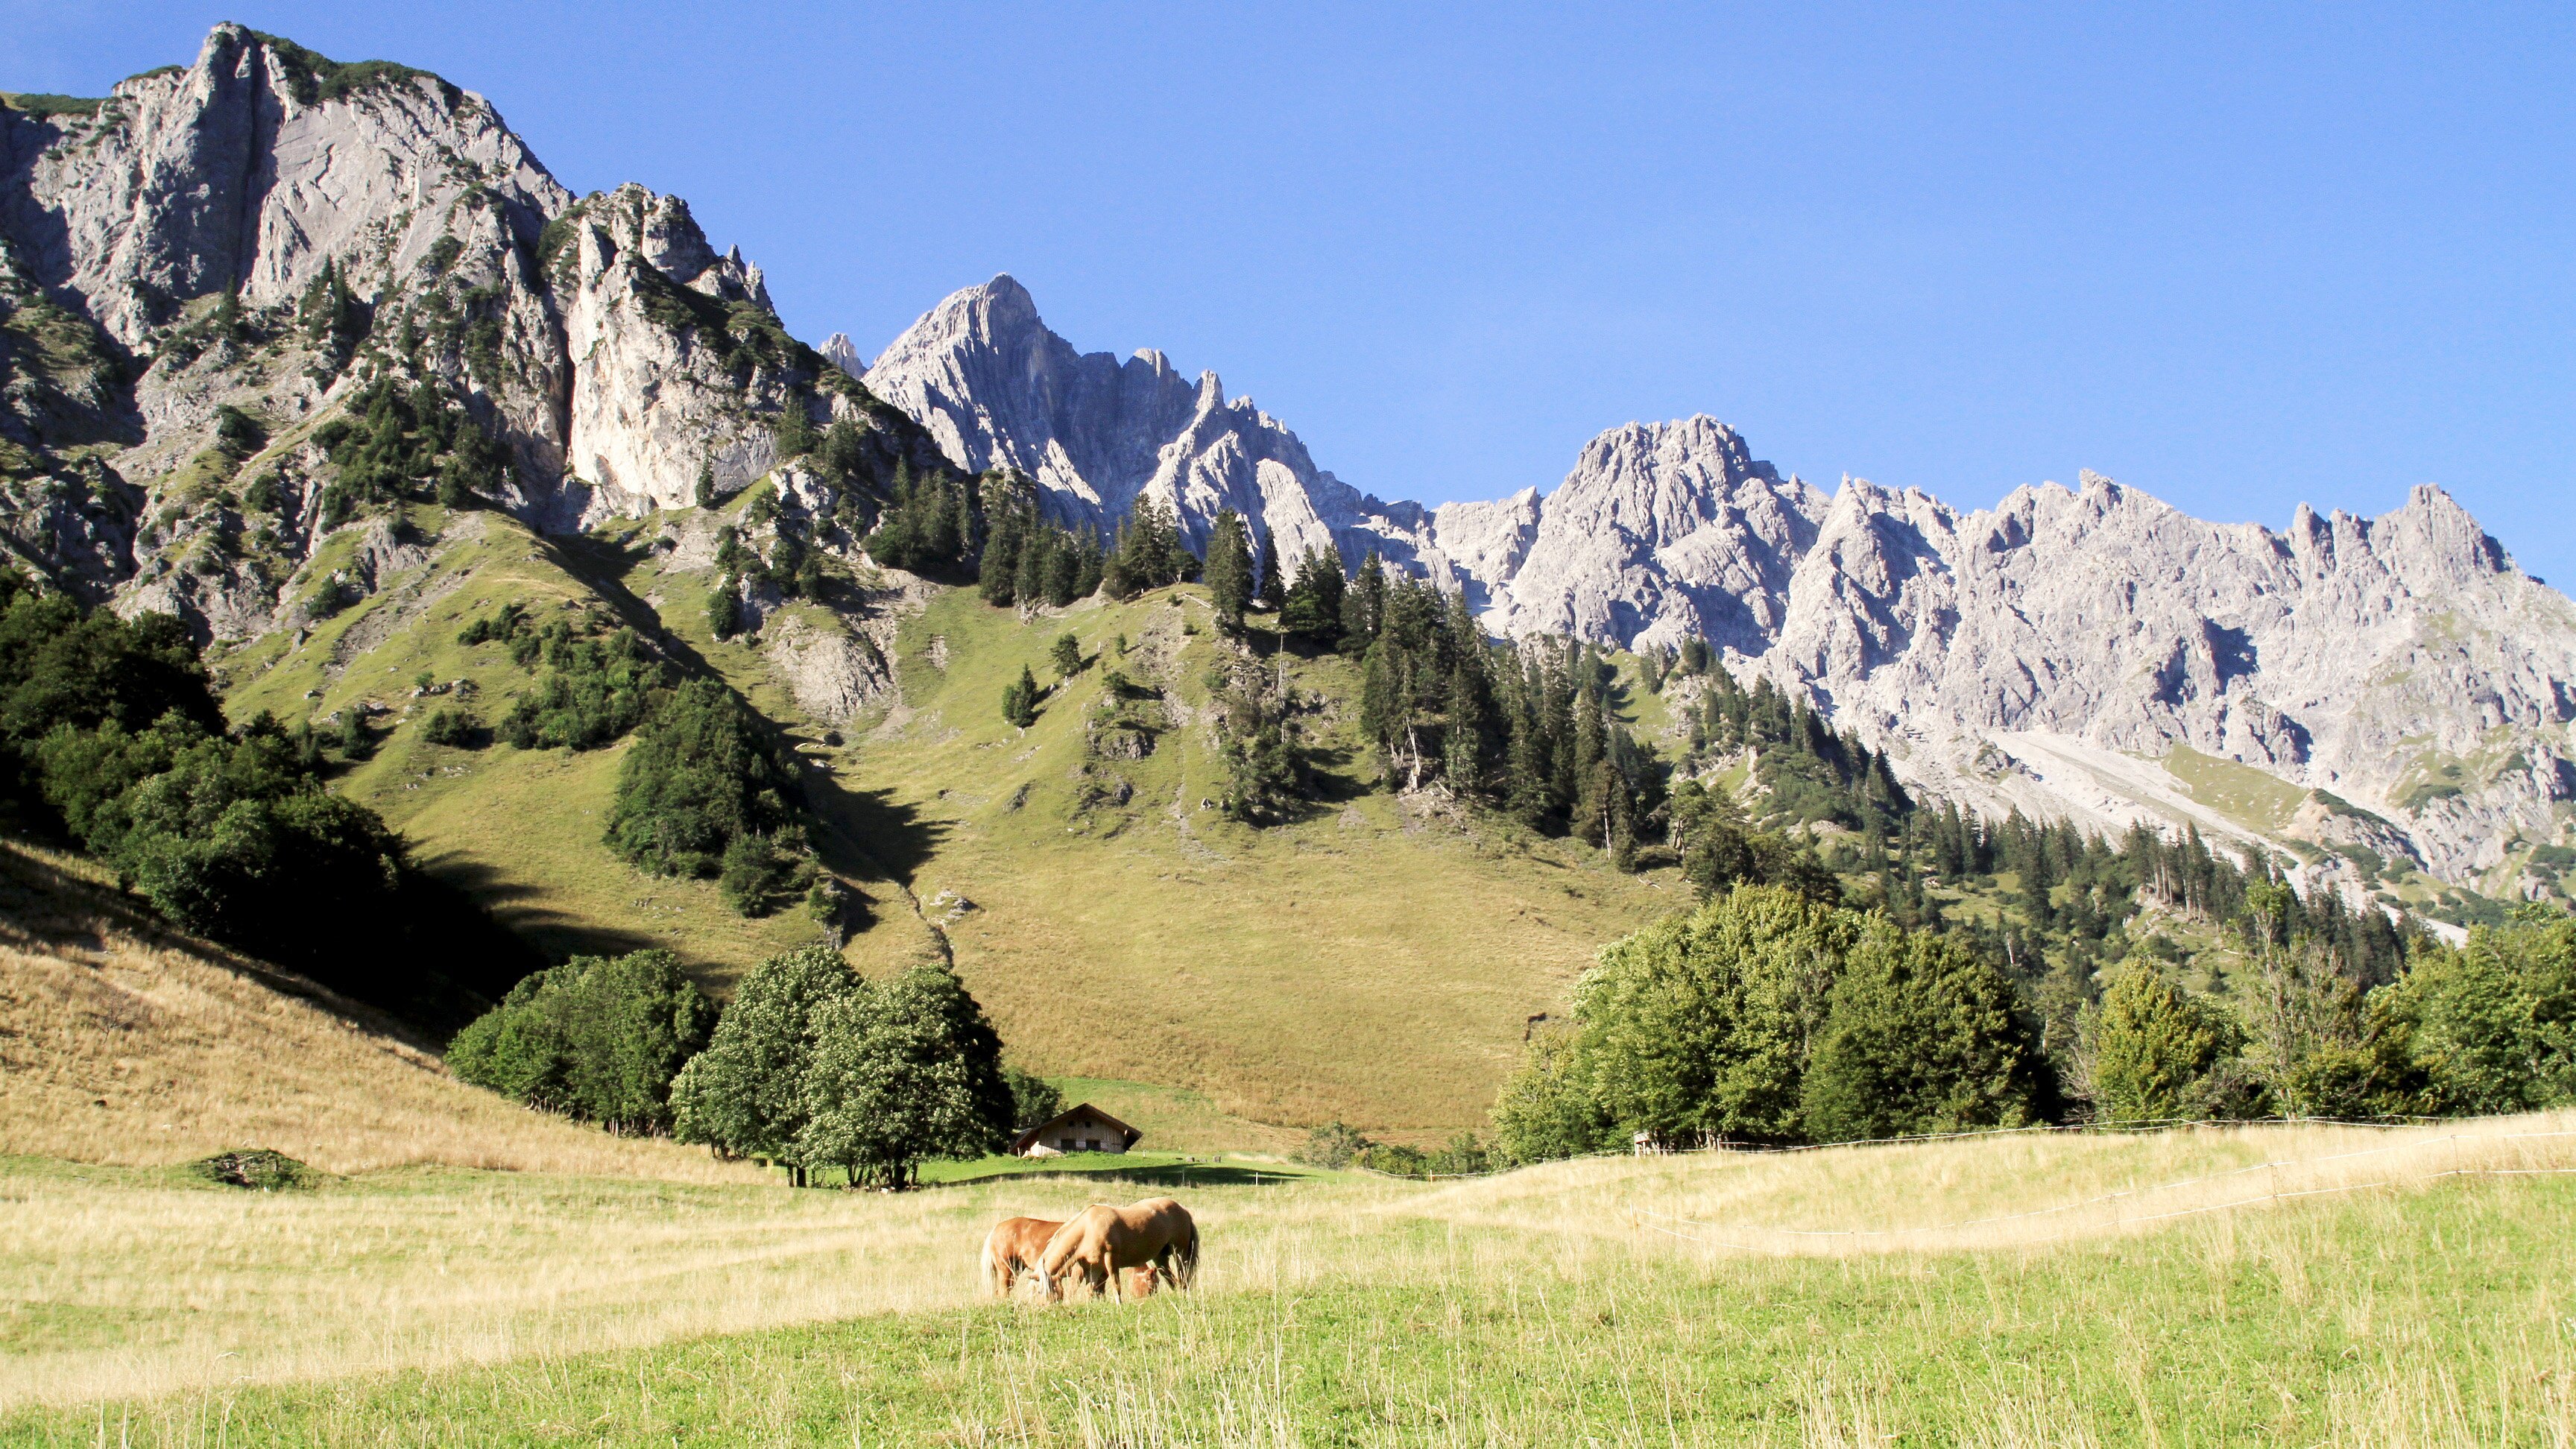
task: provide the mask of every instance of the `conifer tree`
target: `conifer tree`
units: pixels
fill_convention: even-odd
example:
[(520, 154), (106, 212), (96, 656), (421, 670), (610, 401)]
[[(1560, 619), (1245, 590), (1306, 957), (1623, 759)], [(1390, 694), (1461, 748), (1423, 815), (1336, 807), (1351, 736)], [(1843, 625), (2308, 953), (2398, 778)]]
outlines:
[(2152, 957), (2136, 958), (2106, 994), (2086, 1033), (2096, 1110), (2104, 1121), (2123, 1124), (2200, 1118), (2214, 1114), (2216, 1074), (2239, 1050), (2239, 1035), (2223, 1013), (2194, 998), (2166, 974)]
[(1287, 587), (1279, 557), (1269, 530), (1264, 526), (1259, 532), (1257, 562), (1259, 574), (1255, 595), (1261, 608), (1276, 615), (1284, 608)]
[(1018, 582), (1022, 566), (1022, 552), (1027, 539), (1023, 517), (1017, 510), (1002, 512), (995, 518), (979, 559), (978, 592), (985, 602), (996, 607), (1008, 607), (1021, 597)]
[(1220, 508), (1210, 531), (1204, 577), (1219, 621), (1228, 632), (1240, 634), (1254, 591), (1253, 564), (1242, 520), (1231, 508)]
[(1323, 549), (1311, 549), (1300, 562), (1295, 581), (1288, 591), (1282, 611), (1283, 629), (1318, 647), (1331, 648), (1341, 643), (1346, 583), (1338, 556)]
[(812, 452), (819, 446), (821, 439), (801, 401), (791, 399), (772, 428), (777, 455), (782, 461), (795, 460)]
[(1036, 702), (1039, 696), (1038, 686), (1029, 667), (1024, 665), (1019, 678), (1005, 688), (1002, 701), (1002, 713), (1007, 723), (1019, 728), (1028, 728), (1036, 722)]
[(1388, 584), (1382, 556), (1373, 546), (1365, 556), (1351, 585), (1345, 592), (1342, 603), (1341, 648), (1348, 652), (1361, 652), (1376, 641), (1385, 624), (1388, 594)]

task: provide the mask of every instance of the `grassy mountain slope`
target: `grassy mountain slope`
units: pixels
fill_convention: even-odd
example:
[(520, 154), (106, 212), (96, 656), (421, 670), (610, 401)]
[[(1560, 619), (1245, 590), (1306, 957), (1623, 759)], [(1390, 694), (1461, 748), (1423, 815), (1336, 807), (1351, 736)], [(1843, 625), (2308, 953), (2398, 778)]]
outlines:
[[(1202, 594), (1185, 586), (1024, 622), (961, 591), (942, 595), (902, 629), (903, 702), (835, 763), (844, 780), (909, 812), (927, 847), (915, 892), (972, 902), (947, 928), (960, 968), (1016, 1047), (1048, 1071), (1138, 1079), (1204, 1089), (1225, 1109), (1272, 1122), (1346, 1121), (1393, 1131), (1477, 1125), (1533, 1014), (1553, 1009), (1601, 943), (1685, 901), (1674, 879), (1617, 875), (1593, 852), (1363, 788), (1352, 667), (1340, 658), (1287, 659), (1290, 686), (1326, 703), (1307, 720), (1325, 766), (1303, 819), (1262, 830), (1227, 822), (1210, 803), (1222, 792), (1204, 678), (1223, 650)], [(1151, 753), (1137, 759), (1093, 757), (1090, 725), (1109, 718), (1109, 671), (1173, 697), (1126, 710), (1159, 722)], [(1046, 649), (1064, 631), (1079, 639), (1087, 667), (1051, 690), (1027, 732), (1004, 723), (997, 701), (1025, 664), (1047, 682)]]
[[(1322, 769), (1304, 817), (1264, 831), (1226, 822), (1206, 803), (1221, 792), (1205, 675), (1222, 653), (1202, 592), (1190, 586), (1023, 619), (975, 597), (840, 563), (840, 614), (801, 603), (782, 611), (808, 630), (844, 629), (886, 610), (913, 610), (890, 635), (901, 687), (853, 719), (815, 719), (798, 702), (776, 612), (762, 631), (717, 641), (704, 618), (711, 528), (742, 517), (741, 499), (712, 515), (659, 515), (586, 539), (542, 539), (502, 516), (410, 509), (415, 547), (377, 575), (375, 592), (307, 631), (269, 635), (218, 662), (235, 718), (267, 709), (292, 723), (372, 704), (378, 746), (338, 782), (411, 838), (418, 858), (554, 953), (667, 946), (718, 988), (747, 965), (821, 931), (801, 910), (748, 921), (724, 907), (712, 882), (647, 878), (611, 855), (599, 838), (626, 742), (590, 752), (432, 746), (420, 728), (430, 711), (466, 699), (488, 725), (537, 679), (497, 645), (457, 643), (459, 629), (515, 600), (533, 616), (636, 626), (684, 667), (720, 674), (795, 741), (825, 838), (820, 857), (864, 899), (845, 950), (862, 970), (882, 970), (948, 951), (1019, 1056), (1036, 1069), (1101, 1085), (1103, 1105), (1160, 1115), (1175, 1102), (1205, 1100), (1171, 1118), (1193, 1144), (1230, 1119), (1244, 1144), (1338, 1117), (1375, 1131), (1433, 1135), (1478, 1126), (1533, 1014), (1554, 1010), (1600, 944), (1687, 900), (1673, 874), (1620, 876), (1591, 850), (1367, 787), (1355, 722), (1357, 674), (1345, 659), (1287, 657), (1288, 681), (1317, 704), (1306, 720)], [(1003, 723), (997, 701), (1024, 666), (1053, 683), (1048, 649), (1067, 630), (1082, 640), (1086, 668), (1051, 691), (1025, 734)], [(1094, 758), (1088, 743), (1114, 669), (1130, 681), (1126, 719), (1146, 721), (1153, 748), (1141, 758)], [(418, 675), (471, 690), (415, 696)]]
[[(413, 506), (406, 513), (422, 545), (364, 599), (306, 631), (273, 633), (219, 661), (227, 708), (239, 720), (266, 709), (291, 723), (373, 706), (381, 743), (336, 784), (407, 834), (423, 867), (468, 890), (505, 922), (554, 955), (666, 947), (719, 983), (763, 957), (812, 940), (821, 927), (798, 912), (748, 921), (723, 905), (712, 882), (647, 878), (613, 856), (599, 840), (627, 740), (592, 752), (439, 746), (425, 740), (421, 726), (432, 709), (464, 703), (489, 724), (537, 679), (497, 644), (461, 645), (463, 626), (516, 602), (539, 622), (554, 618), (637, 627), (691, 663), (689, 645), (662, 632), (653, 607), (625, 589), (623, 554), (594, 540), (542, 538), (506, 516)], [(827, 862), (852, 880), (889, 930), (867, 932), (851, 954), (860, 964), (897, 964), (933, 947), (893, 886), (862, 856), (827, 851)], [(443, 695), (415, 695), (422, 674), (451, 689)]]
[(76, 859), (0, 843), (0, 1154), (33, 1154), (79, 1162), (159, 1166), (241, 1148), (267, 1147), (336, 1174), (418, 1163), (720, 1183), (757, 1176), (661, 1141), (619, 1139), (525, 1110), (452, 1080), (423, 1047), (393, 1034), (383, 1018), (298, 979), (171, 932)]

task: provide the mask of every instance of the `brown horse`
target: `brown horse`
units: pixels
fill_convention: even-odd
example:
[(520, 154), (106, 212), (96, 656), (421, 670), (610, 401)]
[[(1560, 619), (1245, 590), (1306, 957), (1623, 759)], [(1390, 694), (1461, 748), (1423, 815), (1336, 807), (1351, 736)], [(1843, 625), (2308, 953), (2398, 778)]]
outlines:
[(1019, 1280), (1037, 1267), (1044, 1250), (1062, 1223), (1027, 1217), (1014, 1217), (997, 1224), (989, 1233), (983, 1249), (983, 1270), (987, 1286), (997, 1297), (1010, 1298)]
[(1105, 1290), (1124, 1298), (1128, 1269), (1150, 1266), (1158, 1271), (1160, 1280), (1180, 1289), (1190, 1286), (1198, 1259), (1199, 1239), (1195, 1223), (1185, 1208), (1170, 1198), (1152, 1198), (1121, 1208), (1094, 1204), (1061, 1226), (1045, 1246), (1037, 1268), (1050, 1302), (1062, 1297), (1062, 1279), (1077, 1271), (1095, 1295)]

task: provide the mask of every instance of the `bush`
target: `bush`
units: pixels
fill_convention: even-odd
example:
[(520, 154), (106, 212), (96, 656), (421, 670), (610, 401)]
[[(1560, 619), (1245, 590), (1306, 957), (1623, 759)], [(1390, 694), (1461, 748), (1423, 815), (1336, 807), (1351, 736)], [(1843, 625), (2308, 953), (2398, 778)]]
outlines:
[(1312, 1129), (1307, 1140), (1296, 1153), (1297, 1160), (1308, 1164), (1335, 1170), (1347, 1167), (1363, 1153), (1372, 1149), (1375, 1144), (1345, 1123), (1337, 1121)]
[(741, 605), (734, 580), (721, 577), (710, 591), (707, 602), (707, 620), (712, 636), (719, 641), (728, 640), (740, 631), (742, 622)]
[(489, 642), (509, 642), (533, 631), (527, 620), (525, 606), (515, 601), (506, 603), (492, 615), (481, 617), (469, 622), (457, 635), (458, 643), (468, 646)]
[(736, 835), (725, 848), (718, 871), (719, 890), (729, 906), (745, 917), (766, 916), (782, 901), (807, 892), (818, 884), (811, 858), (780, 849), (771, 838), (754, 832)]
[(579, 957), (519, 982), (498, 1006), (460, 1031), (449, 1047), (448, 1064), (460, 1079), (525, 1103), (631, 1133), (666, 1133), (673, 1126), (670, 1085), (687, 1061), (705, 1047), (718, 1016), (714, 1004), (680, 970), (671, 952), (654, 950), (613, 958)]
[(251, 1149), (218, 1154), (187, 1164), (190, 1174), (213, 1184), (268, 1192), (296, 1190), (316, 1186), (325, 1176), (295, 1159), (270, 1149)]
[(478, 748), (483, 742), (483, 732), (479, 721), (470, 709), (462, 707), (438, 709), (429, 715), (423, 724), (423, 737), (426, 742), (435, 745), (459, 748)]
[(1372, 1143), (1353, 1158), (1355, 1164), (1368, 1170), (1394, 1176), (1423, 1177), (1429, 1173), (1428, 1155), (1416, 1148), (1395, 1144)]
[(518, 748), (592, 749), (610, 744), (636, 727), (655, 709), (676, 675), (672, 668), (649, 653), (632, 629), (620, 628), (602, 640), (575, 636), (569, 624), (559, 620), (534, 633), (513, 636), (514, 659), (521, 645), (534, 644), (533, 653), (547, 668), (532, 690), (515, 701), (496, 728), (498, 737)]

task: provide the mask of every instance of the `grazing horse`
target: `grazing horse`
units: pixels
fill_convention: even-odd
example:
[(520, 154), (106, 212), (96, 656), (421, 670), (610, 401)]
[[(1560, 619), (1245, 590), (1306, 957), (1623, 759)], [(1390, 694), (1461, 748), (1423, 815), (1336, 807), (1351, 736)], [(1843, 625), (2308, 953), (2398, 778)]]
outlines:
[(997, 1297), (1009, 1299), (1021, 1277), (1035, 1269), (1046, 1246), (1062, 1223), (1029, 1217), (1014, 1217), (997, 1224), (989, 1233), (983, 1249), (982, 1265), (987, 1286)]
[(1195, 1223), (1185, 1208), (1170, 1198), (1152, 1198), (1121, 1208), (1094, 1204), (1061, 1226), (1045, 1246), (1037, 1268), (1050, 1302), (1061, 1298), (1063, 1278), (1077, 1271), (1096, 1295), (1104, 1289), (1123, 1298), (1128, 1269), (1151, 1265), (1164, 1281), (1179, 1289), (1190, 1286), (1198, 1259), (1199, 1239)]

